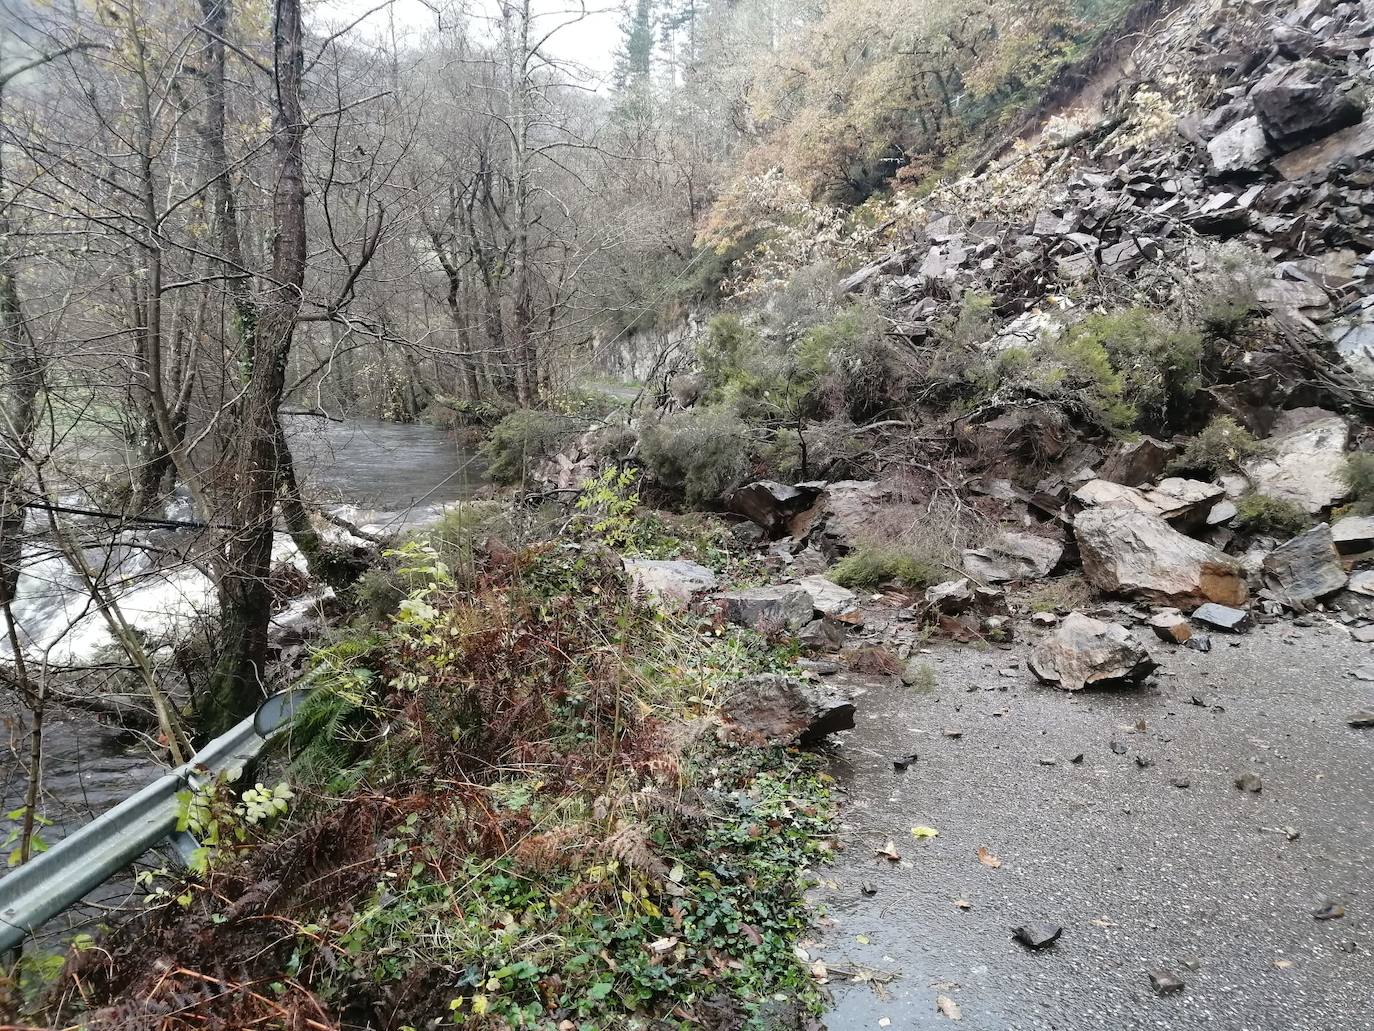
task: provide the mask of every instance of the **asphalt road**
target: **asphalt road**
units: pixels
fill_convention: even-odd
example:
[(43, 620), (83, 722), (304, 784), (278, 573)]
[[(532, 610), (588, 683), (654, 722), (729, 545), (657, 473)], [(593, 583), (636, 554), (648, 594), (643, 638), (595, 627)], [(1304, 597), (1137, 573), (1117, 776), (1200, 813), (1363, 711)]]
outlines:
[[(834, 1002), (824, 1021), (829, 1029), (948, 1027), (954, 1022), (936, 1010), (940, 995), (957, 1004), (964, 1029), (1291, 1031), (1374, 1028), (1374, 731), (1347, 727), (1347, 715), (1374, 702), (1374, 685), (1349, 675), (1374, 655), (1333, 623), (1304, 628), (1281, 622), (1239, 637), (1217, 634), (1208, 654), (1150, 642), (1162, 672), (1144, 688), (1069, 694), (1037, 684), (1024, 663), (1031, 640), (1004, 650), (958, 645), (932, 646), (935, 688), (924, 692), (885, 680), (865, 683), (855, 730), (840, 736), (832, 765), (846, 792), (839, 855), (815, 892), (820, 932), (808, 952), (828, 965)], [(1011, 928), (1028, 922), (1063, 926), (1057, 943), (1034, 953), (1012, 940)], [(1148, 974), (1163, 967), (1186, 982), (1176, 994), (1157, 995)], [(1260, 794), (1242, 792), (1233, 781), (1247, 770), (1262, 778)], [(1330, 901), (1345, 907), (1344, 918), (1320, 921), (1312, 914)], [(897, 864), (872, 854), (890, 838), (903, 856)], [(893, 977), (885, 986), (848, 980), (862, 970)], [(892, 759), (914, 751), (920, 758), (904, 773), (894, 771)], [(939, 837), (917, 841), (912, 826), (938, 828)], [(1002, 862), (997, 869), (979, 862), (980, 845)]]

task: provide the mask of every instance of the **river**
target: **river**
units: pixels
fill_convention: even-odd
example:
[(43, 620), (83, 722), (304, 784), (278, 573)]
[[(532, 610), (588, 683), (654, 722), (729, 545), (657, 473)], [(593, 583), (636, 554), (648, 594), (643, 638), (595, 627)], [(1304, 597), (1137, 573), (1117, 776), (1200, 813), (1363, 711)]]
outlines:
[[(425, 424), (398, 424), (366, 419), (338, 421), (289, 416), (288, 431), (303, 492), (372, 532), (391, 532), (416, 528), (436, 519), (446, 505), (472, 496), (486, 481), (480, 456), (457, 446), (450, 435)], [(41, 812), (53, 824), (42, 832), (49, 844), (153, 779), (161, 767), (140, 736), (105, 724), (87, 714), (53, 709), (47, 719)], [(192, 545), (198, 530), (157, 530), (128, 533), (100, 548), (87, 549), (88, 558), (114, 571), (121, 611), (141, 630), (162, 634), (213, 605), (213, 583), (199, 571), (181, 566), (169, 567), (161, 553)], [(76, 572), (59, 555), (37, 551), (27, 554), (14, 611), (29, 653), (46, 653), (51, 664), (80, 666), (98, 658), (111, 639), (100, 617), (90, 611)], [(0, 761), (0, 841), (10, 829), (3, 815), (22, 804), (26, 781), (22, 760), (28, 746), (22, 714), (16, 706), (0, 716), (5, 751)], [(47, 939), (77, 926), (89, 926), (104, 907), (126, 903), (132, 883), (122, 880), (108, 883), (83, 908), (51, 923)], [(189, 503), (174, 504), (168, 514), (182, 518), (190, 515)], [(290, 541), (282, 537), (277, 549), (279, 557), (291, 557)], [(0, 661), (11, 655), (6, 643)]]

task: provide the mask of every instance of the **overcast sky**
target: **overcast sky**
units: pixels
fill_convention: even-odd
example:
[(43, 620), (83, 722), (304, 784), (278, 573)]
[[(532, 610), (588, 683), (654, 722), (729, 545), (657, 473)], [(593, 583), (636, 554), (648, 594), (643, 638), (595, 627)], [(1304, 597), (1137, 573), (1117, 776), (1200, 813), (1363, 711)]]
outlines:
[[(620, 6), (617, 0), (586, 0), (587, 16), (558, 32), (550, 41), (549, 49), (552, 54), (584, 64), (601, 78), (608, 77), (620, 39), (619, 25)], [(373, 13), (354, 31), (389, 32), (390, 21), (394, 16), (398, 35), (416, 37), (433, 29), (436, 23), (435, 8), (448, 9), (458, 6), (453, 0), (433, 0), (429, 4), (417, 0), (392, 0), (391, 6)], [(385, 0), (319, 0), (314, 9), (314, 19), (321, 26), (341, 27)], [(532, 29), (541, 36), (560, 23), (573, 21), (583, 8), (582, 0), (533, 0), (532, 6), (536, 16)], [(467, 6), (479, 14), (492, 15), (497, 7), (495, 0), (470, 0)]]

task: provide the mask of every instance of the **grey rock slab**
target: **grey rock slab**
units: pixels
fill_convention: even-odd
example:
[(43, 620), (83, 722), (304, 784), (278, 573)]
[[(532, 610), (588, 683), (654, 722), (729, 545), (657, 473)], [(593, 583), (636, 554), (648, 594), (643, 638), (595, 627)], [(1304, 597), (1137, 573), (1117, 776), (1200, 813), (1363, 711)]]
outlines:
[(828, 616), (837, 617), (852, 613), (858, 605), (858, 596), (855, 592), (835, 583), (820, 574), (799, 578), (798, 584), (811, 595), (816, 611)]
[(1344, 556), (1357, 555), (1374, 549), (1374, 516), (1350, 516), (1338, 520), (1330, 527), (1333, 543), (1338, 553)]
[(687, 607), (696, 595), (713, 589), (716, 585), (716, 577), (713, 571), (697, 563), (683, 560), (658, 560), (624, 559), (624, 567), (636, 592), (649, 598), (661, 607), (671, 610), (679, 610)]
[(1250, 613), (1246, 610), (1214, 603), (1207, 603), (1194, 610), (1191, 619), (1216, 629), (1234, 632), (1241, 632), (1250, 628), (1251, 622)]
[(794, 632), (811, 622), (815, 609), (814, 600), (808, 592), (799, 586), (779, 585), (725, 592), (717, 596), (723, 605), (726, 617), (731, 621), (752, 628), (770, 625), (785, 627)]
[(1061, 560), (1064, 549), (1063, 544), (1051, 539), (1021, 532), (1003, 532), (983, 547), (964, 551), (962, 558), (963, 569), (971, 576), (987, 582), (1000, 582), (1039, 579), (1048, 575)]
[(1345, 587), (1348, 579), (1335, 548), (1330, 527), (1323, 522), (1279, 546), (1263, 560), (1264, 581), (1276, 598), (1292, 608), (1305, 609), (1312, 603)]
[(1273, 455), (1246, 463), (1245, 470), (1256, 492), (1293, 502), (1314, 515), (1347, 496), (1350, 490), (1342, 475), (1350, 429), (1341, 417), (1323, 412), (1321, 416), (1267, 441)]
[(850, 696), (828, 685), (809, 682), (778, 674), (759, 674), (740, 681), (726, 692), (720, 711), (731, 740), (760, 741), (772, 744), (801, 745), (814, 744), (829, 734), (854, 728), (855, 704)]

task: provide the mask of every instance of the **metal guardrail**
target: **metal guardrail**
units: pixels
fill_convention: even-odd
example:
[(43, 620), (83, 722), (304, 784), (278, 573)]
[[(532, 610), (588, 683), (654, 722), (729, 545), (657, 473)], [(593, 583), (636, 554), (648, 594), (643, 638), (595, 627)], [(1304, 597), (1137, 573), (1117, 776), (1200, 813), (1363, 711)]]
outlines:
[[(177, 794), (188, 787), (193, 789), (240, 770), (257, 756), (270, 738), (286, 725), (304, 693), (288, 692), (269, 698), (257, 712), (205, 746), (185, 764), (169, 772), (4, 877), (0, 882), (0, 955), (17, 946), (45, 922), (60, 913), (174, 833), (179, 813)], [(178, 842), (179, 851), (185, 856), (188, 849)]]

